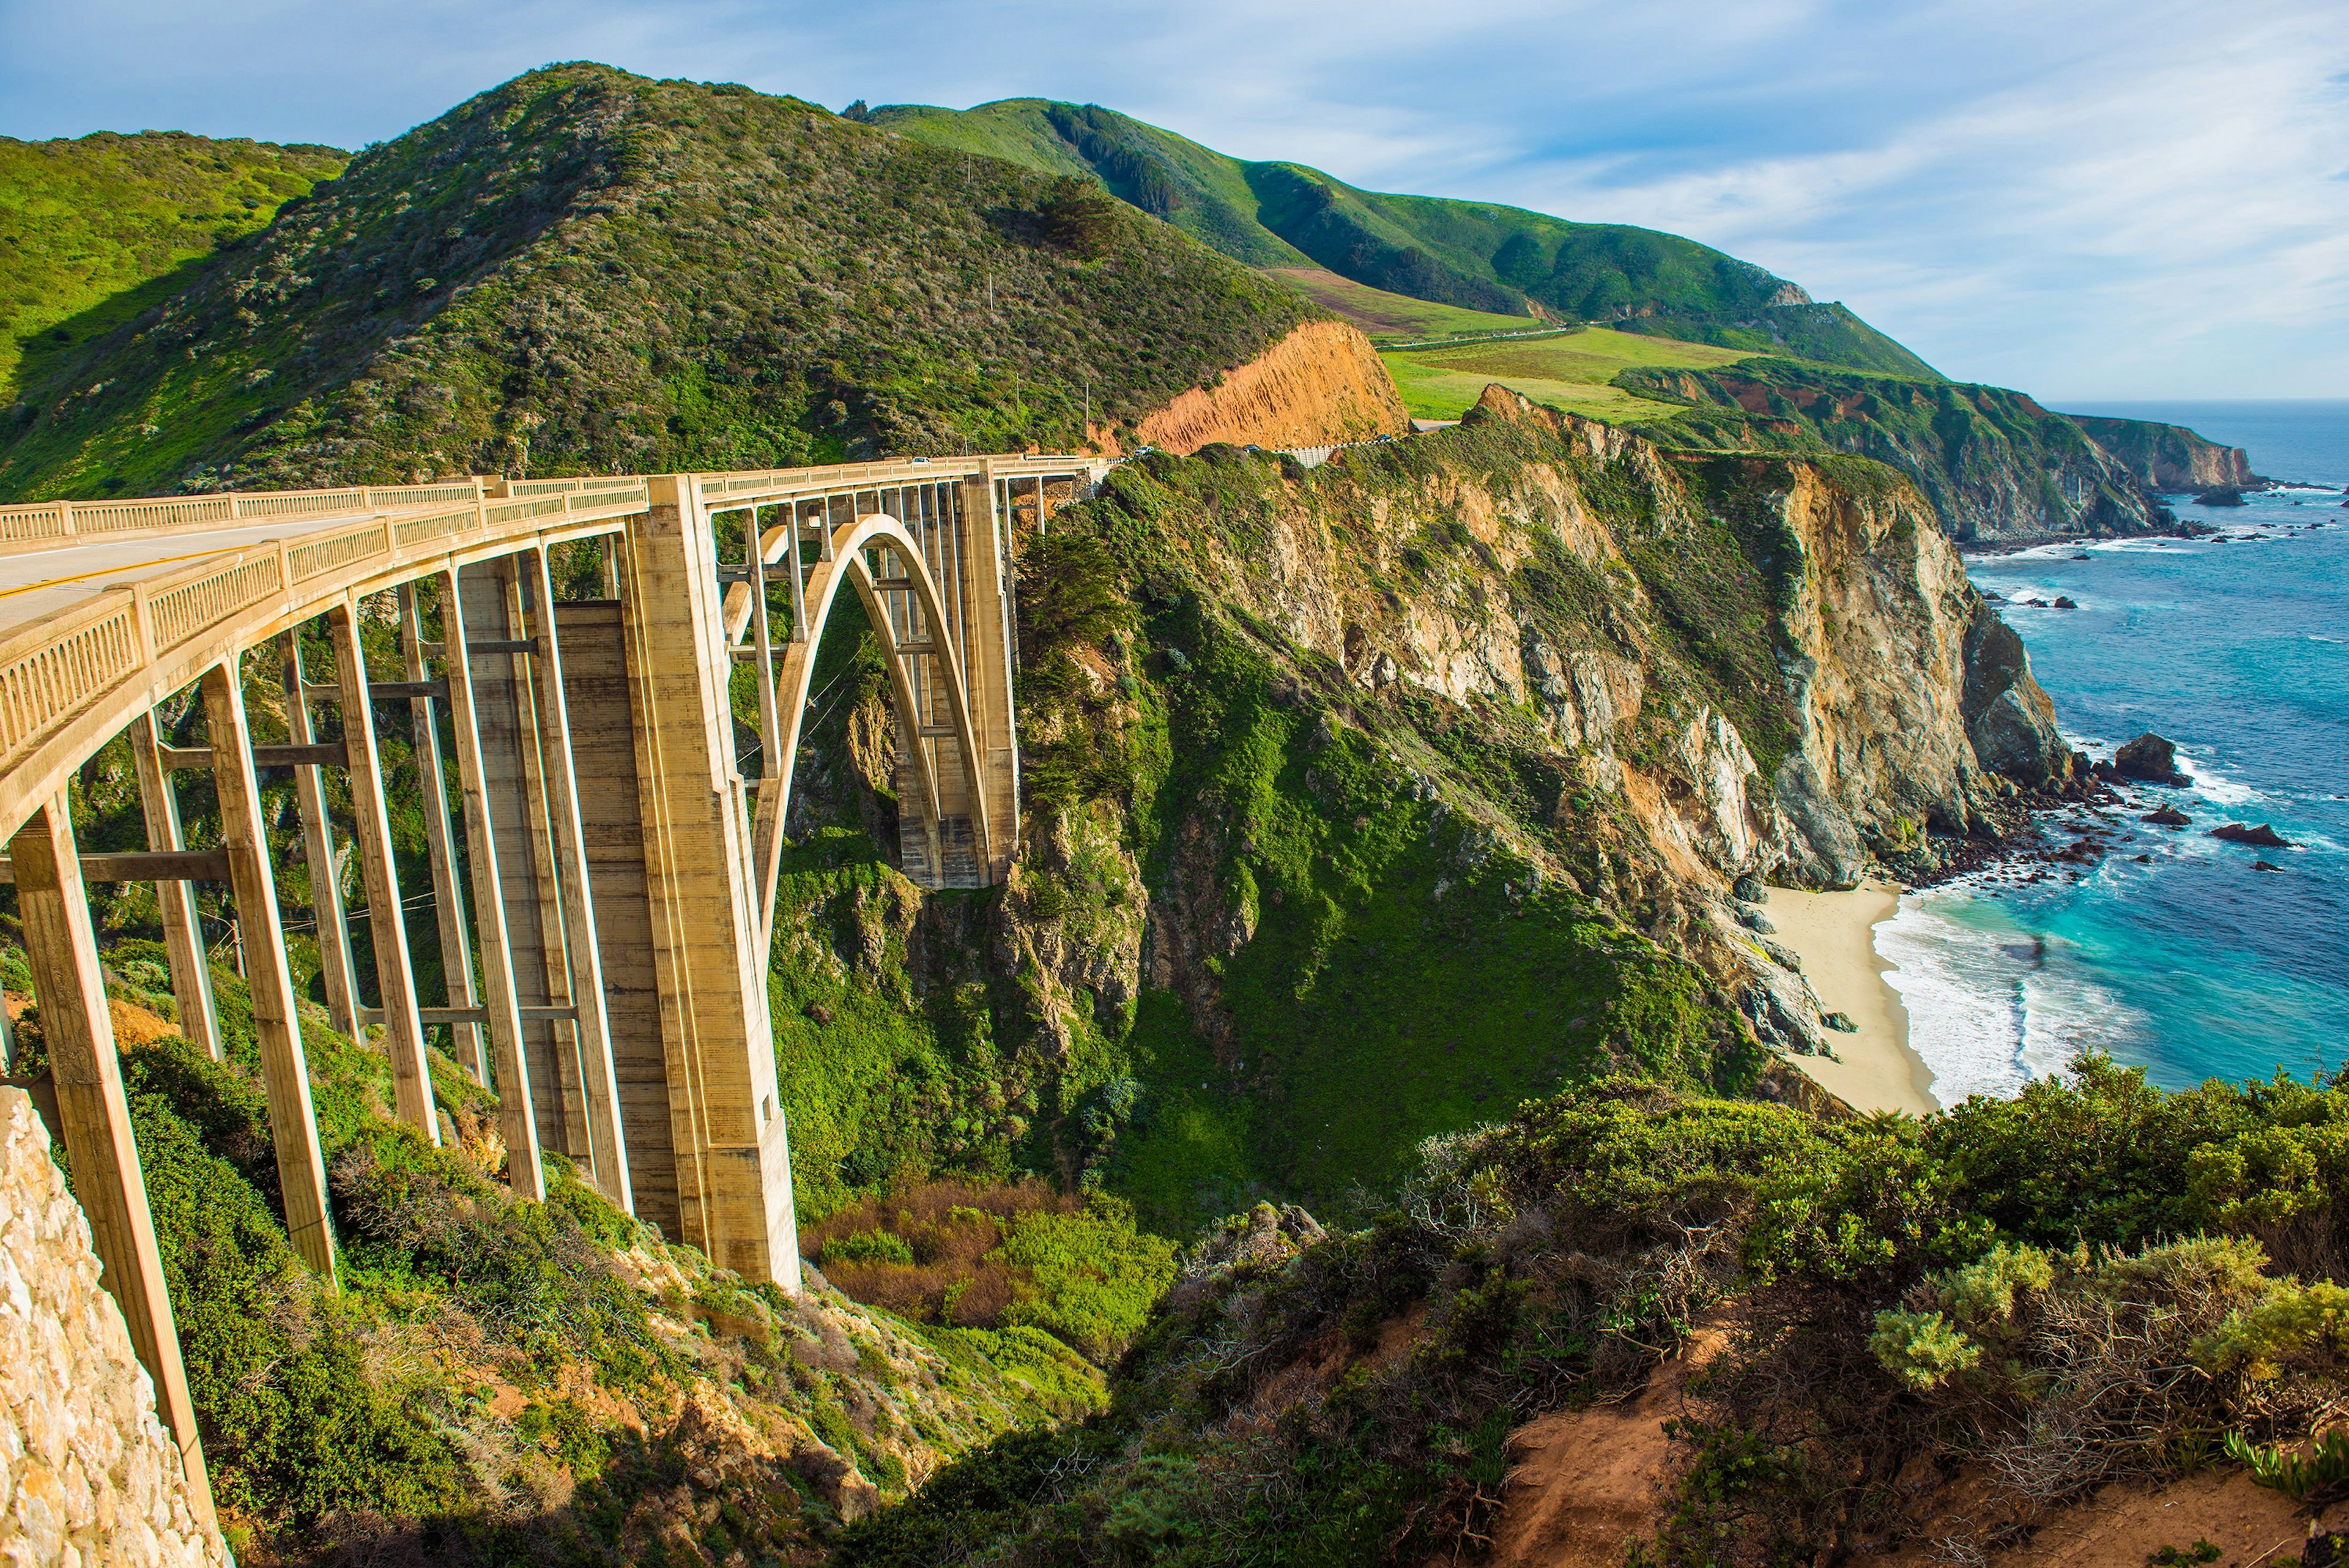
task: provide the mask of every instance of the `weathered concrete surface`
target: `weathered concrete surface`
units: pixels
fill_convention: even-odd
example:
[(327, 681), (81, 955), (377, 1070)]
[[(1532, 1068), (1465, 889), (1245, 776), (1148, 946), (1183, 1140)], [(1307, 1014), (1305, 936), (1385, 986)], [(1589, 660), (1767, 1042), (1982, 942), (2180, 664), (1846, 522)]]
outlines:
[(5, 1412), (0, 1412), (0, 1563), (89, 1568), (196, 1568), (232, 1561), (219, 1535), (198, 1525), (187, 1501), (180, 1455), (158, 1418), (152, 1384), (139, 1362), (119, 1309), (103, 1288), (87, 1220), (51, 1158), (48, 1135), (29, 1096), (21, 1089), (0, 1086), (0, 1388), (5, 1388)]

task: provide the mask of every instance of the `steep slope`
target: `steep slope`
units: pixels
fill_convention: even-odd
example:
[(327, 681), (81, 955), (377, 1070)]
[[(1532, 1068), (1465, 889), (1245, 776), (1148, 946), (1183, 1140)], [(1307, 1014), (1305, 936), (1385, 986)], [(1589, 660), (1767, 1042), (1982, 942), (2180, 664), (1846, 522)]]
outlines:
[(1088, 404), (1096, 422), (1121, 426), (1264, 350), (1315, 311), (1292, 293), (1078, 183), (890, 136), (795, 100), (578, 65), (531, 72), (376, 149), (162, 305), (58, 361), (24, 392), (30, 416), (0, 449), (0, 495), (385, 479), (414, 472), (761, 466), (861, 454), (1077, 443)]
[(2248, 486), (2261, 481), (2251, 470), (2246, 450), (2221, 446), (2187, 428), (2165, 423), (2099, 416), (2068, 416), (2144, 483), (2160, 491), (2178, 492), (2219, 486)]
[[(1131, 1198), (1152, 1226), (1179, 1232), (1261, 1197), (1328, 1205), (1402, 1171), (1419, 1140), (1485, 1119), (1523, 1097), (1615, 1068), (1694, 1085), (1750, 1085), (1772, 1050), (1810, 1050), (1824, 1037), (1801, 982), (1726, 919), (1723, 894), (1740, 872), (1847, 885), (1873, 857), (1912, 869), (1933, 863), (1932, 836), (1980, 828), (2013, 793), (1978, 762), (1974, 737), (2001, 725), (2004, 766), (2037, 783), (2064, 754), (2026, 667), (1982, 633), (1996, 625), (1912, 487), (1860, 461), (1672, 455), (1621, 431), (1540, 411), (1500, 391), (1461, 430), (1352, 449), (1315, 471), (1219, 447), (1122, 465), (1093, 501), (1020, 534), (1023, 763), (1030, 836), (1000, 897), (925, 896), (887, 869), (889, 755), (879, 722), (835, 717), (814, 728), (776, 961), (778, 1038), (804, 1213), (903, 1169), (1056, 1170)], [(854, 649), (828, 650), (829, 708), (878, 701), (847, 684)]]
[(1643, 398), (1684, 406), (1673, 422), (1674, 439), (1737, 450), (1850, 452), (1872, 457), (1902, 471), (1930, 499), (1946, 534), (1968, 541), (2140, 534), (2174, 525), (2174, 517), (2136, 472), (2071, 420), (2045, 410), (2025, 394), (1998, 388), (1869, 377), (1775, 358), (1756, 358), (1713, 369), (1632, 367), (1614, 377), (1615, 386)]
[(282, 203), (341, 171), (348, 154), (319, 145), (280, 146), (239, 139), (217, 140), (178, 132), (99, 133), (30, 143), (0, 136), (0, 440), (22, 413), (13, 407), (21, 361), (27, 380), (40, 379), (44, 367), (186, 286), (195, 265), (220, 248), (267, 224)]
[(1389, 372), (1361, 334), (1346, 323), (1323, 321), (1300, 326), (1265, 354), (1236, 369), (1211, 387), (1189, 389), (1142, 420), (1133, 431), (1141, 443), (1185, 453), (1213, 442), (1292, 448), (1367, 440), (1379, 435), (1409, 433), (1409, 417)]
[(925, 106), (889, 106), (872, 111), (872, 122), (932, 144), (986, 153), (1050, 171), (1092, 174), (1116, 194), (1254, 267), (1321, 267), (1370, 287), (1476, 311), (1608, 321), (1631, 330), (1753, 351), (1784, 353), (1886, 374), (1935, 378), (1930, 366), (1837, 305), (1817, 305), (1801, 288), (1758, 267), (1681, 237), (1626, 225), (1578, 223), (1498, 204), (1363, 192), (1299, 163), (1243, 161), (1102, 107), (1020, 98), (957, 111)]

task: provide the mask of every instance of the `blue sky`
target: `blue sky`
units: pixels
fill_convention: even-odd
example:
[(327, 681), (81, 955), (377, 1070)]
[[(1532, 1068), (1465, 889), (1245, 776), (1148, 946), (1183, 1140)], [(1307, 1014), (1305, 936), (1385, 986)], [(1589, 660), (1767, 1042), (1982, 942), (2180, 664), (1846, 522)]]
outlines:
[(1828, 0), (1477, 0), (1475, 5), (1307, 0), (1277, 7), (1231, 3), (812, 4), (749, 0), (554, 0), (484, 5), (450, 1), (0, 0), (0, 133), (29, 138), (153, 127), (352, 146), (388, 137), (515, 73), (552, 59), (596, 58), (647, 74), (737, 81), (841, 106), (854, 99), (959, 105), (1030, 94), (1105, 103), (1243, 157), (1298, 159), (1365, 187), (1504, 201), (1578, 219), (1646, 223), (1712, 243), (1848, 305), (1954, 376), (2021, 387), (2049, 400), (2349, 395), (2349, 5), (2343, 0), (2058, 0), (1840, 4)]

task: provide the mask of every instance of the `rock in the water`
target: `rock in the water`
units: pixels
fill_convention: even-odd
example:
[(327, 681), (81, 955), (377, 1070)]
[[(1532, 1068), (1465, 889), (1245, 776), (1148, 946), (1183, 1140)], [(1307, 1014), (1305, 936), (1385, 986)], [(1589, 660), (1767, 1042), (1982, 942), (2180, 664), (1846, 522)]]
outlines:
[(1755, 874), (1749, 872), (1736, 877), (1733, 886), (1733, 891), (1736, 898), (1745, 903), (1757, 904), (1767, 902), (1767, 891)]
[(2083, 561), (2089, 560), (2093, 558), (2090, 554), (2084, 552), (2075, 554), (2072, 559)]
[(2150, 864), (2154, 857), (2149, 854), (2139, 854), (2134, 857), (2136, 862), (2141, 864)]
[(2173, 806), (2164, 805), (2153, 812), (2143, 815), (2141, 821), (2174, 829), (2189, 826), (2190, 819), (2187, 815)]
[(2052, 607), (2059, 609), (2075, 609), (2079, 607), (2076, 602), (2065, 596), (2058, 596), (2053, 602)]
[(2118, 747), (2113, 759), (2114, 770), (2120, 776), (2175, 787), (2184, 787), (2191, 781), (2175, 763), (2175, 744), (2149, 731)]
[(1846, 1033), (1857, 1033), (1858, 1026), (1847, 1014), (1838, 1011), (1826, 1012), (1822, 1015), (1822, 1023), (1826, 1028)]
[(2282, 867), (2262, 859), (2255, 859), (2253, 866), (2253, 870), (2271, 872), (2280, 872)]
[(2267, 823), (2252, 827), (2240, 823), (2230, 823), (2210, 830), (2209, 836), (2222, 840), (2266, 847), (2288, 848), (2293, 846), (2291, 842), (2283, 838)]
[(2215, 486), (2205, 490), (2196, 497), (2196, 504), (2213, 507), (2243, 506), (2247, 504), (2240, 489), (2227, 486)]

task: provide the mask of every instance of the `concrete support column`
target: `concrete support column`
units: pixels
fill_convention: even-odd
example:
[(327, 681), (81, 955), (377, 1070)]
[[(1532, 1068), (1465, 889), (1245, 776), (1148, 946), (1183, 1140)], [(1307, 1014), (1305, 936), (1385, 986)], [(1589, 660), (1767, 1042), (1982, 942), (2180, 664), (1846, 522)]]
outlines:
[(484, 1000), (502, 1127), (508, 1152), (509, 1182), (516, 1196), (543, 1202), (545, 1190), (529, 1066), (525, 1056), (506, 905), (501, 890), (498, 845), (487, 793), (482, 741), (457, 573), (449, 571), (439, 577), (443, 628), (443, 648), (464, 809), (473, 908), (486, 996)]
[(129, 1112), (97, 948), (66, 798), (62, 794), (33, 814), (10, 844), (18, 906), (75, 1191), (89, 1221), (105, 1285), (123, 1312), (135, 1350), (153, 1382), (160, 1416), (181, 1451), (191, 1512), (208, 1529), (216, 1523), (208, 1477)]
[(574, 1017), (572, 1022), (594, 1179), (607, 1198), (627, 1213), (635, 1213), (626, 1149), (621, 1134), (617, 1088), (594, 896), (585, 844), (577, 767), (553, 584), (543, 549), (516, 559), (531, 576), (533, 634), (539, 646), (533, 670), (547, 768), (543, 784)]
[(967, 480), (961, 486), (960, 548), (954, 563), (970, 631), (965, 649), (967, 691), (979, 753), (989, 842), (982, 849), (989, 883), (1005, 880), (1019, 842), (1018, 749), (1013, 684), (1013, 605), (1009, 529), (997, 506), (997, 487), (990, 473)]
[[(320, 963), (329, 1016), (334, 1027), (355, 1040), (362, 1038), (355, 971), (342, 898), (330, 817), (326, 804), (320, 768), (314, 764), (298, 764), (294, 768)], [(299, 630), (287, 630), (280, 639), (289, 743), (309, 745), (316, 740), (301, 664)]]
[[(192, 885), (174, 879), (155, 885), (181, 1034), (215, 1061), (222, 1060), (222, 1051), (208, 961)], [(129, 732), (150, 850), (175, 851), (185, 848), (175, 791), (161, 763), (160, 731), (151, 709), (133, 722)]]
[[(436, 709), (429, 696), (410, 699), (411, 725), (419, 774), (447, 1004), (451, 1009), (471, 1009), (479, 1005), (471, 964), (471, 950), (465, 929)], [(415, 584), (406, 584), (397, 589), (405, 677), (412, 682), (426, 680), (426, 667)], [(450, 1024), (452, 1054), (470, 1068), (477, 1083), (487, 1084), (490, 1075), (482, 1028), (476, 1023)]]
[(323, 1162), (268, 848), (237, 657), (205, 672), (202, 684), (213, 774), (238, 919), (285, 1218), (293, 1246), (311, 1267), (332, 1282), (336, 1267)]
[(645, 846), (644, 860), (667, 1075), (680, 1241), (698, 1247), (719, 1265), (796, 1290), (799, 1273), (784, 1109), (779, 1103), (761, 930), (742, 784), (735, 773), (728, 692), (732, 655), (725, 633), (712, 532), (692, 474), (653, 478), (650, 514), (631, 522), (621, 554), (621, 587)]
[(356, 845), (368, 898), (371, 943), (393, 1078), (397, 1115), (437, 1145), (440, 1139), (406, 929), (364, 658), (356, 627), (356, 606), (347, 601), (329, 613), (330, 633), (337, 664), (339, 701), (356, 826)]

